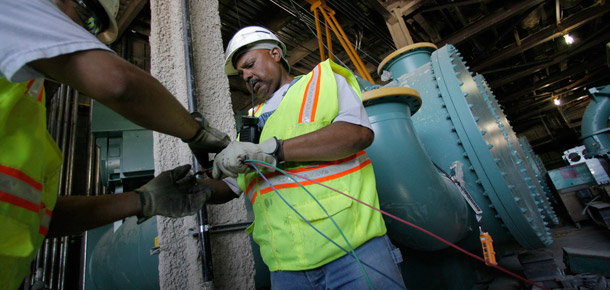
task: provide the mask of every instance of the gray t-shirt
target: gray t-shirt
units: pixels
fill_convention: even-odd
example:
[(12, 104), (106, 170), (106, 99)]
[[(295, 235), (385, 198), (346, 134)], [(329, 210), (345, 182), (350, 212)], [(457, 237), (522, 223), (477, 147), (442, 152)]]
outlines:
[[(332, 122), (342, 121), (366, 127), (371, 129), (371, 125), (364, 107), (359, 97), (343, 76), (335, 73), (335, 78), (337, 83), (339, 111), (337, 116)], [(261, 112), (261, 114), (276, 110), (283, 98), (290, 85), (286, 84), (276, 91), (266, 103)], [(242, 192), (238, 186), (236, 179), (229, 177), (222, 180), (239, 196)]]
[(49, 0), (21, 0), (15, 1), (1, 0), (0, 5), (0, 77), (4, 77), (13, 82), (21, 82), (42, 77), (43, 75), (26, 64), (32, 61), (85, 50), (99, 49), (111, 51), (107, 46), (102, 43), (92, 34), (77, 24), (61, 11)]

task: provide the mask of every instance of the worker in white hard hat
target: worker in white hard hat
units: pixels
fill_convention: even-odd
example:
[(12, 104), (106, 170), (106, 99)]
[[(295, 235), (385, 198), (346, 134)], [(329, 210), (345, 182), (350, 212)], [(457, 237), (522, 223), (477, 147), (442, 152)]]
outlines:
[[(260, 143), (252, 139), (232, 142), (214, 158), (213, 178), (223, 180), (233, 191), (235, 196), (245, 193), (253, 208), (255, 221), (247, 230), (260, 247), (261, 256), (271, 272), (271, 289), (367, 289), (371, 286), (377, 289), (405, 289), (398, 265), (402, 259), (399, 250), (393, 246), (387, 235), (384, 221), (380, 213), (332, 190), (336, 189), (377, 208), (379, 204), (372, 165), (364, 150), (373, 142), (374, 134), (362, 103), (358, 83), (351, 72), (329, 60), (321, 62), (308, 74), (295, 78), (289, 74), (290, 68), (286, 58), (286, 46), (268, 28), (249, 26), (238, 31), (229, 42), (225, 55), (225, 70), (228, 75), (240, 75), (259, 104), (253, 111), (258, 119), (257, 125), (260, 130)], [(323, 187), (301, 177), (297, 178), (304, 187), (274, 170), (270, 170), (258, 164), (266, 178), (262, 179), (247, 160), (258, 160), (322, 183)]]
[(187, 143), (200, 162), (205, 162), (209, 152), (219, 152), (229, 143), (228, 136), (208, 126), (204, 121), (193, 118), (168, 90), (149, 74), (119, 57), (104, 44), (114, 41), (117, 36), (116, 16), (119, 8), (119, 0), (21, 0), (17, 1), (0, 1), (0, 246), (0, 289), (17, 289), (29, 271), (29, 266), (45, 237), (74, 234), (137, 214), (142, 220), (155, 215), (180, 217), (196, 213), (205, 203), (213, 190), (207, 186), (197, 185), (194, 177), (189, 173), (190, 165), (186, 165), (164, 172), (133, 192), (93, 197), (75, 196), (58, 198), (58, 177), (62, 160), (59, 149), (46, 130), (46, 113), (43, 80), (47, 78), (67, 85), (107, 106), (138, 125), (180, 138)]

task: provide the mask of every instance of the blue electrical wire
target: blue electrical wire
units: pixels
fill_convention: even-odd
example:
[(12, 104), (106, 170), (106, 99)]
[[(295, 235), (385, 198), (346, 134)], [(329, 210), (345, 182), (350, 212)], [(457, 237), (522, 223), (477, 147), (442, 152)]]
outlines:
[[(340, 233), (350, 249), (351, 253), (355, 258), (365, 276), (370, 287), (374, 289), (369, 277), (360, 260), (349, 242), (340, 228), (319, 201), (302, 185), (295, 179), (279, 168), (275, 167), (278, 171), (287, 176), (297, 183), (301, 187), (311, 196), (326, 214), (333, 223)], [(293, 207), (288, 203), (274, 186), (254, 164), (253, 162), (259, 162), (266, 165), (273, 166), (273, 165), (261, 161), (253, 160), (246, 160), (243, 162), (249, 163), (256, 171), (272, 188), (282, 200), (310, 226), (316, 231), (332, 243), (341, 249), (349, 254), (350, 253), (316, 228), (304, 217)]]

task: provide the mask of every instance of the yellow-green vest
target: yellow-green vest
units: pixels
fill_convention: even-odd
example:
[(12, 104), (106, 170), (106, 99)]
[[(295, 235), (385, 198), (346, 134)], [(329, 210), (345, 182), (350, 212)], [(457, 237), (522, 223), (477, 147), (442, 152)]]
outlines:
[(40, 247), (49, 227), (52, 213), (56, 203), (58, 179), (61, 163), (61, 152), (49, 134), (46, 127), (46, 112), (43, 79), (34, 80), (21, 83), (10, 83), (4, 78), (0, 78), (0, 282), (7, 289), (17, 289), (29, 271), (30, 263)]
[[(239, 186), (252, 203), (255, 216), (255, 221), (247, 230), (260, 247), (262, 258), (271, 271), (286, 270), (290, 271), (313, 269), (328, 263), (344, 255), (344, 251), (340, 249), (314, 230), (286, 205), (267, 183), (256, 172), (238, 176)], [(302, 77), (290, 87), (277, 109), (267, 120), (261, 134), (261, 141), (274, 137), (284, 140), (312, 132), (331, 124), (338, 113), (337, 87), (334, 72), (344, 76), (352, 88), (360, 95), (360, 90), (355, 77), (346, 69), (328, 60), (321, 63), (310, 73)], [(280, 166), (283, 170), (307, 177), (350, 195), (372, 206), (379, 207), (375, 181), (372, 165), (366, 153), (363, 151), (343, 159), (330, 162), (285, 163)], [(339, 226), (354, 249), (374, 237), (381, 236), (387, 232), (381, 214), (336, 192), (306, 180), (299, 180), (325, 208)], [(265, 175), (285, 199), (315, 227), (349, 252), (348, 246), (335, 226), (315, 200), (293, 181), (277, 172), (272, 173), (266, 172)], [(258, 109), (257, 116), (263, 110)]]

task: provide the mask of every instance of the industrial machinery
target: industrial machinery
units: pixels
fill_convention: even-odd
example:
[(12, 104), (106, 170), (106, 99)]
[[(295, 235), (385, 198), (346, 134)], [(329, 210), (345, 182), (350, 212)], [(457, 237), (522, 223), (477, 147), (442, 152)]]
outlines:
[[(438, 49), (433, 44), (421, 43), (406, 47), (391, 54), (380, 64), (378, 72), (391, 82), (382, 87), (359, 80), (365, 95), (365, 105), (375, 132), (375, 141), (367, 150), (373, 164), (378, 181), (378, 191), (382, 209), (422, 227), (472, 252), (480, 253), (481, 245), (478, 239), (480, 226), (492, 235), (497, 252), (502, 252), (503, 245), (513, 239), (523, 247), (529, 249), (544, 247), (553, 243), (547, 224), (559, 222), (545, 192), (520, 143), (482, 76), (472, 76), (457, 50), (451, 44)], [(390, 237), (399, 244), (406, 258), (403, 267), (403, 276), (408, 288), (420, 289), (424, 286), (436, 289), (470, 289), (485, 276), (485, 266), (473, 260), (405, 225), (386, 218)], [(398, 90), (388, 93), (389, 88), (413, 88), (421, 98), (421, 108), (415, 94)], [(475, 216), (477, 209), (481, 210), (478, 224)], [(439, 275), (446, 279), (436, 279)]]
[[(131, 218), (88, 231), (86, 233), (84, 241), (84, 259), (85, 265), (83, 281), (84, 290), (113, 289), (159, 289), (158, 256), (150, 253), (151, 248), (155, 247), (155, 239), (157, 235), (157, 225), (156, 218), (151, 218), (140, 225), (136, 224), (137, 217)], [(100, 149), (100, 173), (101, 183), (111, 192), (115, 194), (134, 190), (154, 177), (153, 140), (152, 131), (143, 128), (131, 122), (98, 102), (93, 101), (91, 111), (91, 131), (95, 138), (95, 142)], [(117, 265), (122, 265), (118, 272)]]

